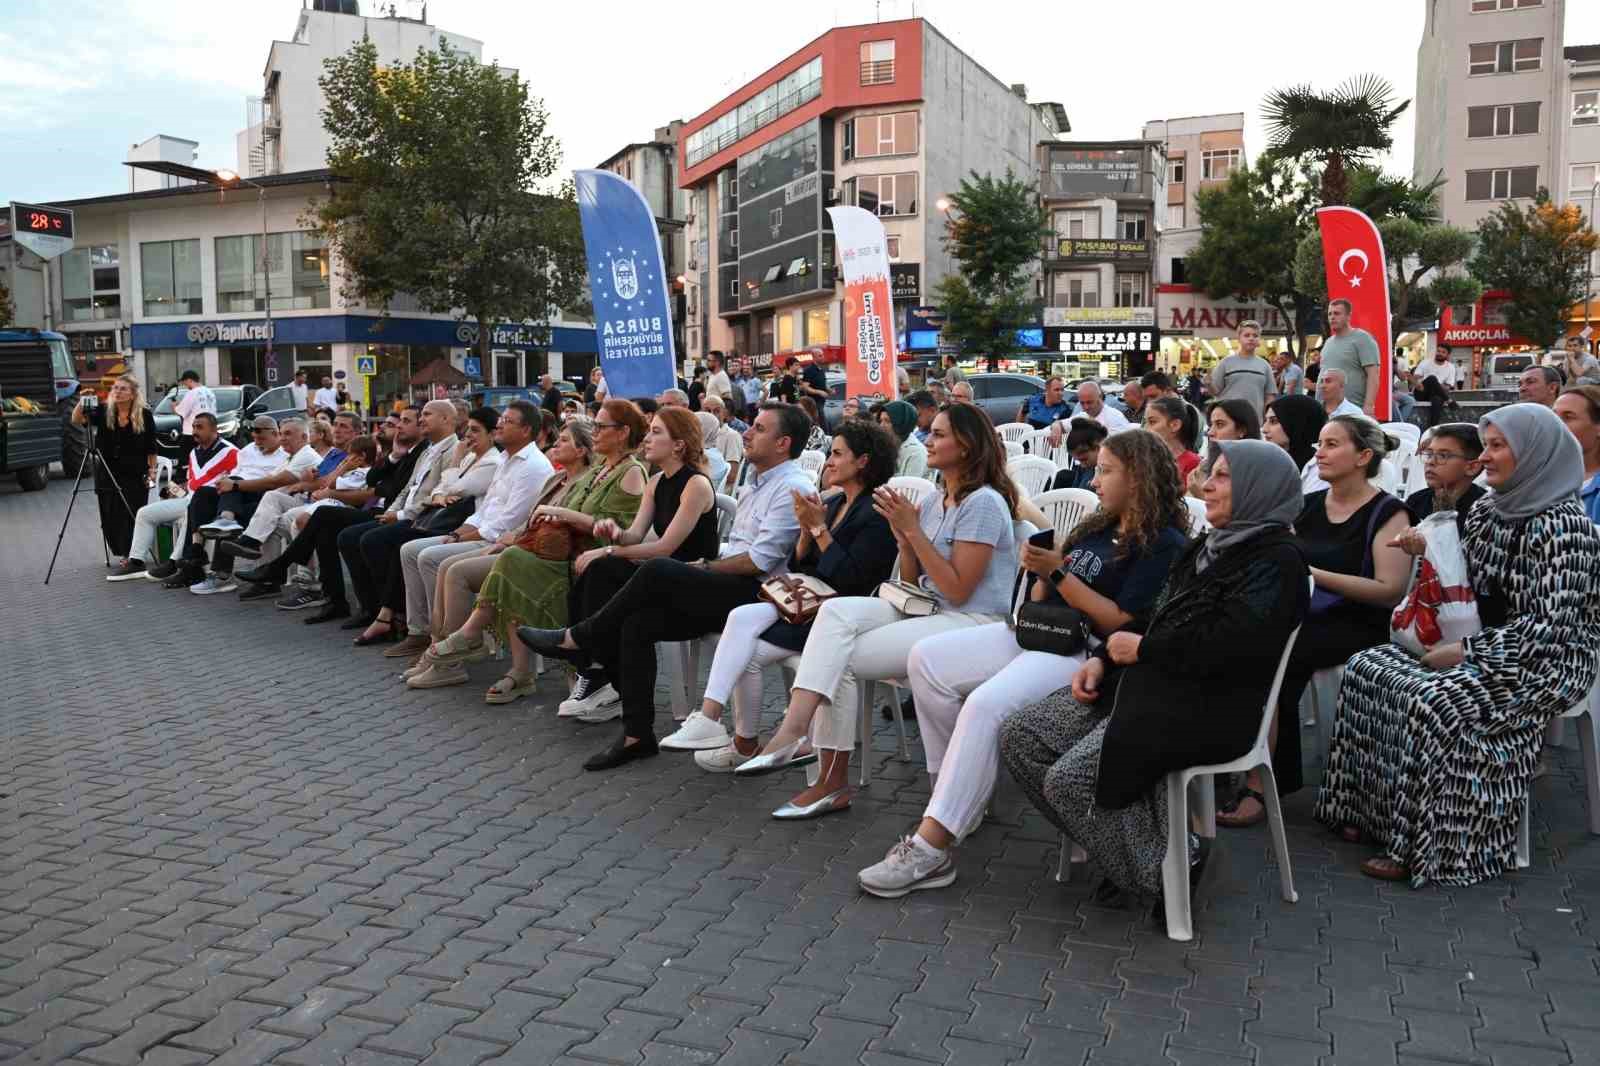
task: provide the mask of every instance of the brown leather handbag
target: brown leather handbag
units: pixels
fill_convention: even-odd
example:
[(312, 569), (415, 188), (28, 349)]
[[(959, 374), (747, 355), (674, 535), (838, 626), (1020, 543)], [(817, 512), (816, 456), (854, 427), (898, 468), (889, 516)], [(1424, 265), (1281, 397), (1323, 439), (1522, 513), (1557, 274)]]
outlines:
[[(566, 562), (573, 560), (579, 552), (579, 540), (575, 529), (566, 522), (548, 521), (533, 521), (530, 516), (529, 523), (514, 545), (540, 558), (550, 561)], [(543, 492), (533, 511), (548, 503), (568, 487), (564, 478)]]
[(801, 574), (790, 574), (767, 579), (760, 588), (759, 598), (777, 608), (782, 620), (798, 626), (813, 622), (824, 601), (837, 597), (838, 593), (824, 582), (812, 576)]

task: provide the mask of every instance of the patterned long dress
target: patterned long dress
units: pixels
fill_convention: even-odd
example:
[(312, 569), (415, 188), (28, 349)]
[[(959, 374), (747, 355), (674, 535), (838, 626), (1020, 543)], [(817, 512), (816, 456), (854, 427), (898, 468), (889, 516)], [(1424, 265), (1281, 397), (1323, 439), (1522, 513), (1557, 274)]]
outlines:
[(1484, 499), (1474, 505), (1467, 518), (1463, 546), (1475, 590), (1482, 596), (1498, 591), (1505, 598), (1507, 623), (1485, 629), (1464, 641), (1464, 663), (1442, 671), (1428, 670), (1401, 648), (1389, 645), (1362, 652), (1348, 662), (1338, 700), (1327, 771), (1313, 813), (1330, 827), (1356, 826), (1412, 872), (1411, 884), (1470, 885), (1499, 875), (1513, 863), (1516, 832), (1547, 722), (1583, 698), (1594, 681), (1600, 638), (1600, 536), (1575, 499), (1521, 522), (1502, 519)]
[[(477, 604), (495, 607), (497, 632), (504, 643), (519, 624), (543, 628), (561, 628), (567, 626), (568, 592), (574, 574), (570, 562), (543, 559), (519, 547), (510, 547), (501, 552), (478, 593)], [(562, 495), (558, 505), (592, 516), (596, 521), (609, 518), (625, 529), (634, 521), (642, 496), (625, 492), (621, 483), (630, 469), (648, 475), (642, 463), (630, 456), (600, 479), (601, 468), (597, 465)], [(578, 548), (583, 551), (599, 544), (592, 538), (582, 538)]]

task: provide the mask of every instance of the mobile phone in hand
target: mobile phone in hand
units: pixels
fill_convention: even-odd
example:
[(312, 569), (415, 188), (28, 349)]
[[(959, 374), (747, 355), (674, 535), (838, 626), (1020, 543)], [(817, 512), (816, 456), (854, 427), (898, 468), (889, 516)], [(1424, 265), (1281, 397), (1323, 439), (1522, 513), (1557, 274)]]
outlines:
[(1029, 538), (1028, 543), (1034, 547), (1048, 550), (1054, 548), (1055, 536), (1053, 529), (1048, 528), (1037, 532)]

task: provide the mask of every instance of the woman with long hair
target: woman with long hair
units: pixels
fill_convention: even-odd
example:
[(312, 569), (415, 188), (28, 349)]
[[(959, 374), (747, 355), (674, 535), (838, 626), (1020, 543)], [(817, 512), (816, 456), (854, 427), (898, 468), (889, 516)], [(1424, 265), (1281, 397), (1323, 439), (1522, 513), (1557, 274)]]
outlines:
[[(1261, 438), (1261, 417), (1252, 403), (1242, 399), (1227, 399), (1213, 402), (1208, 409), (1208, 454), (1214, 454), (1214, 445), (1220, 442)], [(1201, 463), (1189, 474), (1187, 483), (1188, 495), (1203, 500), (1203, 487), (1206, 476), (1205, 466)]]
[(955, 403), (935, 416), (927, 443), (930, 468), (941, 473), (942, 487), (925, 495), (919, 507), (885, 485), (873, 494), (875, 510), (888, 522), (899, 549), (898, 579), (931, 598), (938, 608), (934, 614), (909, 616), (879, 597), (839, 597), (824, 603), (807, 639), (784, 720), (762, 753), (733, 771), (742, 775), (766, 773), (817, 760), (817, 754), (798, 755), (809, 733), (823, 756), (819, 780), (773, 813), (779, 819), (810, 818), (849, 807), (848, 763), (856, 738), (859, 683), (905, 676), (911, 649), (929, 635), (1000, 621), (1008, 610), (1017, 555), (1013, 525), (1018, 493), (1005, 471), (1006, 455), (987, 416), (975, 406)]
[[(528, 650), (511, 637), (516, 625), (543, 622), (565, 624), (575, 568), (571, 555), (602, 540), (602, 531), (619, 521), (629, 522), (639, 510), (646, 485), (645, 468), (633, 455), (644, 433), (644, 417), (626, 400), (607, 400), (593, 426), (591, 463), (578, 445), (584, 430), (563, 429), (552, 458), (563, 463), (564, 475), (532, 511), (527, 528), (501, 538), (484, 557), (459, 563), (440, 574), (446, 586), (439, 628), (449, 633), (430, 647), (418, 665), (431, 667), (438, 683), (463, 672), (467, 660), (487, 655), (483, 632), (494, 625), (499, 642), (511, 650), (512, 670), (485, 693), (488, 703), (509, 703), (532, 691), (534, 683)], [(450, 619), (460, 614), (463, 597), (477, 578), (477, 606), (458, 628), (449, 631)], [(558, 522), (569, 531), (565, 537), (556, 532)], [(414, 677), (407, 683), (420, 688)]]
[[(1380, 850), (1360, 868), (1369, 877), (1412, 884), (1472, 885), (1513, 867), (1517, 834), (1547, 723), (1581, 701), (1594, 683), (1600, 634), (1600, 537), (1577, 497), (1586, 470), (1581, 448), (1556, 413), (1538, 404), (1521, 403), (1494, 410), (1479, 420), (1488, 493), (1468, 513), (1462, 545), (1483, 628), (1465, 640), (1438, 643), (1419, 659), (1386, 641), (1349, 659), (1339, 694), (1328, 765), (1312, 814), (1353, 842), (1368, 842)], [(1392, 539), (1399, 546), (1420, 550), (1415, 530)]]
[(1194, 450), (1194, 433), (1190, 425), (1190, 408), (1186, 402), (1176, 396), (1160, 396), (1146, 402), (1144, 416), (1144, 428), (1158, 438), (1169, 450), (1175, 462), (1179, 485), (1186, 484), (1188, 477), (1200, 464), (1200, 457)]
[(1281, 397), (1268, 405), (1262, 424), (1263, 439), (1285, 450), (1302, 473), (1303, 484), (1315, 478), (1316, 472), (1312, 464), (1321, 430), (1327, 421), (1327, 414), (1321, 403), (1314, 397), (1306, 395)]
[[(1272, 723), (1273, 771), (1280, 796), (1297, 791), (1303, 785), (1298, 707), (1315, 671), (1344, 664), (1354, 653), (1389, 642), (1390, 612), (1405, 594), (1411, 567), (1406, 554), (1391, 543), (1410, 523), (1404, 503), (1369, 484), (1385, 454), (1395, 444), (1371, 418), (1343, 414), (1332, 419), (1322, 429), (1315, 456), (1315, 470), (1329, 488), (1303, 496), (1303, 507), (1293, 527), (1317, 588), (1295, 645), (1281, 685), (1277, 712)], [(1249, 772), (1242, 794), (1217, 813), (1218, 824), (1231, 827), (1250, 826), (1266, 817), (1260, 770)]]
[[(933, 789), (931, 799), (915, 832), (896, 843), (882, 861), (859, 872), (858, 883), (870, 894), (890, 898), (950, 884), (957, 876), (950, 850), (977, 826), (998, 776), (1000, 729), (1007, 718), (1069, 684), (1093, 647), (1065, 655), (1022, 648), (1011, 625), (1004, 621), (927, 636), (910, 651), (908, 674)], [(1134, 430), (1111, 435), (1100, 448), (1094, 486), (1101, 507), (1064, 534), (1060, 548), (1023, 545), (1018, 583), (1027, 580), (1031, 602), (1062, 604), (1082, 612), (1093, 632), (1093, 645), (1147, 613), (1187, 540), (1188, 511), (1178, 488), (1177, 469), (1168, 446), (1152, 433)]]
[[(842, 596), (869, 596), (890, 573), (898, 550), (886, 520), (873, 507), (873, 493), (893, 476), (898, 443), (888, 430), (861, 419), (846, 419), (837, 427), (821, 479), (827, 497), (793, 492), (794, 508), (802, 530), (789, 560), (788, 573), (813, 576)], [(691, 713), (676, 732), (659, 743), (662, 749), (695, 750), (697, 765), (710, 772), (729, 772), (757, 754), (762, 670), (802, 650), (813, 625), (781, 621), (777, 607), (765, 601), (738, 606), (729, 614), (716, 647), (701, 709)], [(731, 697), (735, 730), (731, 739), (721, 720)]]
[(94, 464), (95, 489), (103, 538), (113, 557), (114, 572), (119, 574), (130, 570), (128, 555), (131, 546), (136, 513), (148, 502), (148, 490), (155, 484), (156, 456), (154, 417), (145, 405), (142, 389), (136, 377), (126, 373), (115, 380), (104, 403), (87, 409), (82, 399), (69, 416), (74, 426), (94, 426), (96, 448), (106, 465)]
[(1121, 892), (1150, 902), (1162, 892), (1162, 865), (1168, 851), (1167, 773), (1184, 767), (1221, 762), (1244, 755), (1254, 741), (1284, 643), (1304, 614), (1307, 596), (1306, 566), (1289, 525), (1301, 509), (1297, 470), (1283, 451), (1259, 441), (1222, 442), (1210, 461), (1205, 501), (1209, 530), (1191, 543), (1174, 565), (1150, 614), (1113, 633), (1076, 674), (1070, 687), (1008, 718), (1001, 731), (1000, 758), (1037, 808), (1094, 859), (1109, 883), (1103, 901)]

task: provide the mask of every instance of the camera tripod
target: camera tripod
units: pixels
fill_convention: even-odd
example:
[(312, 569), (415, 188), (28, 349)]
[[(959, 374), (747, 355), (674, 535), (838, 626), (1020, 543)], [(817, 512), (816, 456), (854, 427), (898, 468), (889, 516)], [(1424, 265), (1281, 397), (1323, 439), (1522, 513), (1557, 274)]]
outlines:
[[(44, 582), (48, 586), (78, 494), (84, 490), (95, 494), (99, 491), (93, 484), (86, 490), (81, 487), (85, 474), (94, 471), (102, 473), (110, 483), (131, 521), (135, 514), (104, 457), (99, 453), (96, 442), (96, 430), (88, 415), (90, 408), (83, 408), (85, 412), (85, 423), (83, 427), (86, 436), (85, 449), (78, 468), (69, 500)], [(110, 563), (109, 547), (102, 532), (102, 546), (106, 564)], [(91, 468), (91, 462), (99, 465)]]

